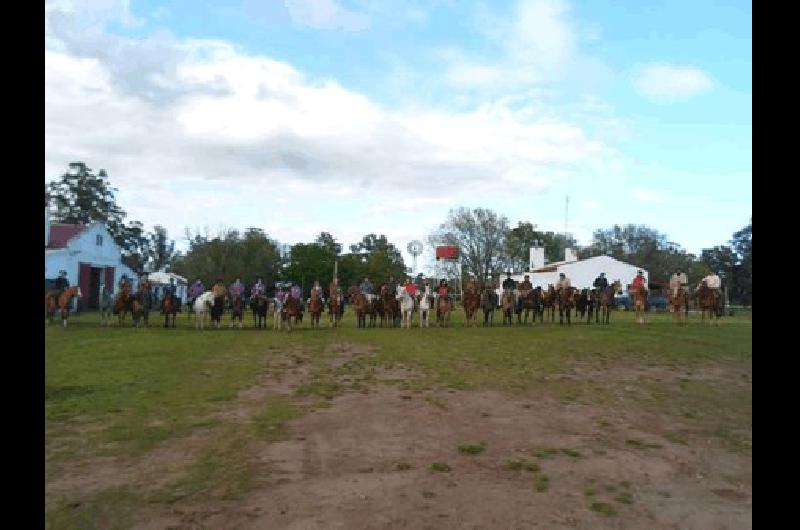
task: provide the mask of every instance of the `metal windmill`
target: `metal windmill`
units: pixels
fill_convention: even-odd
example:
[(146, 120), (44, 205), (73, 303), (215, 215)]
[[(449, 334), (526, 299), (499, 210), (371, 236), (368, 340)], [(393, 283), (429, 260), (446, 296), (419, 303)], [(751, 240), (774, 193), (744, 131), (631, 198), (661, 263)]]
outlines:
[(407, 246), (407, 251), (412, 255), (413, 261), (412, 271), (416, 271), (416, 261), (417, 257), (422, 253), (423, 246), (421, 242), (417, 240), (412, 240), (414, 241), (409, 242)]

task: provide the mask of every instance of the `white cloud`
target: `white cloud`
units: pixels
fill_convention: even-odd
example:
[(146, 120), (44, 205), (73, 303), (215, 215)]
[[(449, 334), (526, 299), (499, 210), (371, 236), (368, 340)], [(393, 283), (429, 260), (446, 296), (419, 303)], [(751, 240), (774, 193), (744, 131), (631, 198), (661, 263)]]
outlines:
[(644, 65), (635, 75), (634, 84), (636, 88), (643, 96), (656, 101), (674, 101), (689, 98), (710, 91), (714, 85), (710, 76), (701, 69), (691, 66), (685, 66), (657, 63)]
[(351, 31), (363, 30), (370, 26), (370, 17), (361, 13), (349, 10), (333, 0), (283, 0), (291, 18), (295, 23), (318, 29), (339, 29)]
[(573, 123), (554, 114), (530, 97), (488, 99), (485, 103), (458, 112), (424, 108), (387, 108), (329, 79), (312, 79), (288, 64), (265, 57), (244, 54), (225, 41), (180, 40), (164, 33), (140, 40), (115, 37), (103, 32), (78, 32), (79, 22), (60, 12), (47, 25), (45, 63), (45, 176), (50, 181), (65, 171), (69, 162), (82, 160), (95, 170), (105, 168), (120, 191), (120, 202), (132, 218), (165, 226), (178, 238), (185, 227), (260, 226), (282, 241), (308, 241), (321, 230), (333, 232), (345, 245), (370, 232), (384, 233), (402, 249), (410, 239), (421, 239), (444, 218), (449, 208), (479, 200), (489, 207), (513, 207), (591, 165), (602, 163), (609, 156), (610, 148)]

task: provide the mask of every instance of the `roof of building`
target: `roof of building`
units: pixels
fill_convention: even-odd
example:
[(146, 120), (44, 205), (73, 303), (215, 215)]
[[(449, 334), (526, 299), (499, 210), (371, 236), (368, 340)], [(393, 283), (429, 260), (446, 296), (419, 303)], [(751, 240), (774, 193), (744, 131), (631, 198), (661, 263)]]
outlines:
[(575, 264), (583, 262), (605, 258), (629, 265), (632, 267), (636, 267), (636, 266), (609, 256), (595, 256), (583, 259), (553, 262), (529, 272), (534, 273), (556, 272), (560, 266)]
[(72, 239), (85, 231), (88, 227), (87, 225), (75, 224), (55, 223), (50, 225), (50, 231), (48, 244), (45, 249), (58, 249), (65, 248)]

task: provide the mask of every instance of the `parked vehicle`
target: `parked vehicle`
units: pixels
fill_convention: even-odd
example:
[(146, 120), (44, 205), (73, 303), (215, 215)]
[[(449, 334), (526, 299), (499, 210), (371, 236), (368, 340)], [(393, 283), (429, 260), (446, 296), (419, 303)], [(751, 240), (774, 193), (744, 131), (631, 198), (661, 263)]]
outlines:
[[(666, 310), (668, 307), (668, 301), (666, 297), (657, 294), (653, 294), (648, 297), (648, 310), (652, 309), (655, 310)], [(617, 310), (632, 310), (632, 301), (630, 297), (627, 293), (614, 295), (614, 304)]]

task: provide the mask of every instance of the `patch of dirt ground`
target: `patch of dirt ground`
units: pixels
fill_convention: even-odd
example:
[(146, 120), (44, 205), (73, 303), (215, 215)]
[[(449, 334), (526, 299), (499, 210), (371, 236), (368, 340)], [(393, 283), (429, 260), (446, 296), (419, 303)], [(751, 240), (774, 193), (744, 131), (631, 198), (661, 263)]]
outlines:
[[(411, 393), (385, 384), (366, 394), (352, 393), (334, 398), (331, 407), (310, 413), (289, 423), (290, 439), (263, 446), (258, 454), (259, 467), (268, 470), (261, 487), (240, 500), (175, 506), (175, 510), (146, 522), (141, 528), (252, 528), (256, 529), (401, 528), (551, 528), (752, 528), (752, 476), (751, 457), (712, 446), (698, 448), (665, 441), (656, 428), (632, 427), (641, 423), (634, 412), (621, 412), (612, 430), (599, 425), (596, 419), (609, 411), (547, 399), (533, 401), (496, 392), (470, 392), (454, 391)], [(483, 444), (486, 450), (476, 455), (460, 453), (457, 447), (467, 444)], [(510, 470), (510, 459), (537, 465), (539, 470)], [(451, 470), (443, 472), (431, 470), (433, 462), (447, 463)]]

